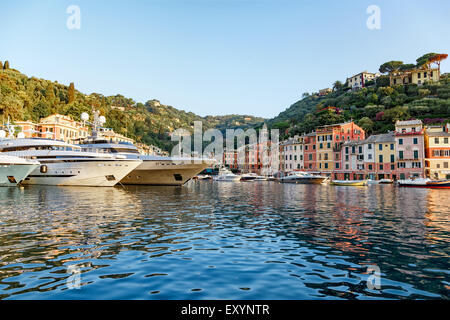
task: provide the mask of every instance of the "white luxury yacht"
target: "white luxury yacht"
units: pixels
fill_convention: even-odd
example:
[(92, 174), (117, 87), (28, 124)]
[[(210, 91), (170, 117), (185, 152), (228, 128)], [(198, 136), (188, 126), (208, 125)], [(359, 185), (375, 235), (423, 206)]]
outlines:
[(139, 160), (126, 159), (125, 157), (115, 157), (109, 154), (90, 153), (81, 151), (80, 147), (57, 140), (38, 138), (20, 138), (12, 139), (9, 138), (5, 139), (0, 139), (0, 151), (4, 155), (14, 156), (27, 159), (40, 161), (40, 166), (35, 168), (22, 183), (25, 184), (60, 185), (75, 186), (113, 186), (143, 162)]
[(0, 154), (0, 186), (15, 186), (25, 179), (29, 174), (39, 166), (39, 161), (32, 161), (17, 157)]
[[(94, 111), (94, 119), (92, 123), (92, 136), (79, 141), (79, 145), (84, 151), (110, 154), (123, 156), (129, 159), (139, 159), (143, 161), (139, 166), (125, 176), (121, 181), (122, 184), (141, 185), (160, 185), (181, 186), (207, 168), (215, 163), (215, 159), (180, 157), (153, 156), (140, 154), (137, 147), (131, 143), (121, 142), (113, 142), (102, 136), (102, 132), (99, 131), (100, 126), (105, 122), (105, 118), (99, 115), (98, 111)], [(82, 116), (82, 120), (87, 122), (88, 116), (85, 112)]]

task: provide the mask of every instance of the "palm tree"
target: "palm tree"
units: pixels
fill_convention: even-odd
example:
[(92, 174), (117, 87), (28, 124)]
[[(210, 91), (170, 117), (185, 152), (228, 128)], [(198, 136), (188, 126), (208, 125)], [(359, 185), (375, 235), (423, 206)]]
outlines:
[(335, 81), (333, 85), (333, 89), (334, 91), (338, 91), (338, 90), (342, 89), (343, 85), (341, 81), (337, 80), (338, 81)]

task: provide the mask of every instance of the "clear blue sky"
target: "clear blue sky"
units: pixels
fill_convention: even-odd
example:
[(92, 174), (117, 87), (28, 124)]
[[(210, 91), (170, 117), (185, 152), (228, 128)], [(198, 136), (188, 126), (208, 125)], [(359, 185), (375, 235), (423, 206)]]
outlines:
[[(337, 1), (232, 0), (84, 1), (79, 0), (63, 1), (50, 0), (30, 1), (2, 1), (0, 25), (0, 61), (9, 60), (12, 67), (26, 74), (67, 84), (74, 82), (77, 89), (84, 93), (98, 92), (106, 95), (121, 94), (140, 102), (157, 99), (166, 104), (202, 115), (249, 114), (266, 117), (273, 117), (299, 99), (303, 92), (310, 92), (331, 86), (335, 80), (345, 81), (346, 77), (364, 70), (377, 71), (380, 64), (390, 60), (401, 60), (407, 63), (428, 52), (450, 53), (450, 18), (450, 1), (369, 0)], [(81, 30), (70, 30), (66, 27), (67, 7), (73, 3), (81, 8)], [(381, 30), (369, 30), (366, 26), (367, 15), (366, 8), (373, 3), (381, 8)], [(442, 63), (442, 72), (450, 72), (450, 58)]]

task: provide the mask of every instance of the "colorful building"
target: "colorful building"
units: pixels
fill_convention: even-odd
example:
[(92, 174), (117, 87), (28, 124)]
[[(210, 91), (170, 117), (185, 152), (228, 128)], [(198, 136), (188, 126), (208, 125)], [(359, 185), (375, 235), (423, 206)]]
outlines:
[(289, 171), (300, 170), (304, 170), (304, 158), (303, 141), (303, 137), (297, 136), (297, 135), (292, 138), (290, 138), (280, 143), (280, 146), (282, 146), (281, 153), (283, 160), (284, 164), (282, 170), (286, 172)]
[(449, 124), (446, 126), (427, 126), (424, 133), (425, 145), (425, 172), (427, 177), (434, 179), (450, 179), (450, 141)]
[(316, 132), (317, 136), (316, 147), (317, 165), (317, 169), (321, 174), (330, 175), (336, 168), (338, 171), (341, 167), (341, 148), (345, 141), (360, 141), (365, 139), (365, 131), (352, 121), (350, 122), (324, 126), (317, 128)]
[(423, 85), (426, 82), (436, 82), (440, 80), (440, 72), (439, 68), (419, 68), (410, 70), (394, 72), (390, 74), (390, 86), (398, 85), (411, 84)]
[(317, 133), (314, 132), (307, 134), (306, 133), (303, 137), (303, 146), (304, 170), (313, 172), (317, 171), (316, 156), (316, 134)]
[(40, 120), (40, 122), (36, 124), (31, 121), (16, 121), (14, 124), (20, 127), (26, 138), (30, 138), (34, 137), (61, 140), (69, 143), (79, 138), (86, 138), (90, 130), (80, 122), (74, 120), (69, 116), (58, 114), (53, 114)]
[(422, 122), (421, 120), (409, 120), (405, 121), (397, 121), (395, 125), (395, 147), (397, 154), (397, 168), (396, 168), (398, 179), (405, 179), (417, 177), (424, 177), (424, 136)]

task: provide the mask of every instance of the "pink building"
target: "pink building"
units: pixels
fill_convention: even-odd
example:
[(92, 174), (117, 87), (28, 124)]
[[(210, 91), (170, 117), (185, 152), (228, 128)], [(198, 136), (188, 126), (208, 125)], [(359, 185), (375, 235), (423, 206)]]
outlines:
[(421, 120), (408, 120), (406, 121), (397, 121), (395, 127), (395, 148), (397, 152), (397, 174), (399, 179), (406, 179), (414, 177), (424, 177), (424, 136), (422, 122)]

